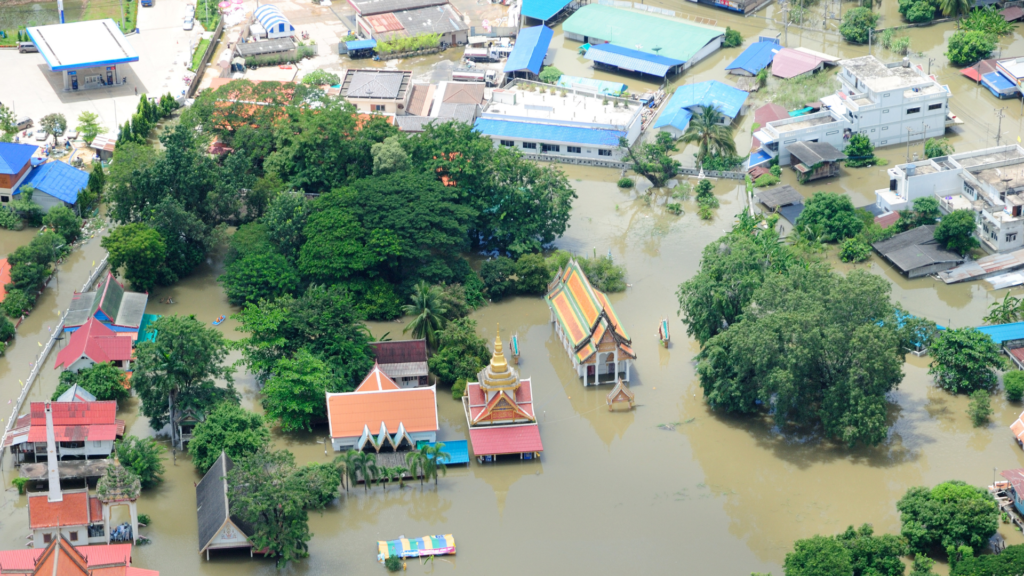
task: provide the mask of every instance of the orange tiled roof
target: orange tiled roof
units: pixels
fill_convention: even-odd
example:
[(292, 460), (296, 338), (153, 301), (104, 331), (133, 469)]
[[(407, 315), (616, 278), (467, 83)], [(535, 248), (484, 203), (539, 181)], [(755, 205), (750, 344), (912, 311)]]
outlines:
[(65, 526), (83, 526), (89, 523), (88, 493), (84, 492), (76, 492), (72, 493), (65, 493), (61, 502), (49, 502), (46, 494), (29, 497), (29, 517), (31, 529), (54, 527), (58, 525)]
[(5, 285), (11, 283), (11, 266), (6, 258), (0, 259), (0, 303), (6, 298), (6, 291), (4, 288)]
[(327, 394), (327, 402), (330, 430), (332, 438), (360, 436), (365, 426), (374, 431), (379, 430), (382, 421), (388, 430), (396, 430), (401, 423), (409, 433), (433, 431), (438, 430), (438, 425), (435, 387), (418, 388)]
[[(33, 572), (34, 575), (57, 576), (88, 576), (96, 571), (90, 571), (85, 557), (74, 548), (68, 541), (62, 537), (56, 539), (43, 552)], [(120, 567), (122, 574), (125, 567)]]
[(356, 388), (355, 392), (361, 392), (387, 390), (396, 390), (400, 388), (393, 380), (381, 371), (379, 364), (375, 362), (374, 367), (364, 379), (362, 383)]

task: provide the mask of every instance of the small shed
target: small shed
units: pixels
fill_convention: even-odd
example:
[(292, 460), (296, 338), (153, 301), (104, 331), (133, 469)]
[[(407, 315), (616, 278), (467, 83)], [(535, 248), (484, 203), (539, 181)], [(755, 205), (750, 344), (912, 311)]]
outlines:
[(46, 212), (55, 206), (62, 205), (73, 207), (77, 202), (79, 192), (86, 188), (89, 178), (89, 174), (60, 161), (51, 161), (32, 170), (15, 193), (17, 196), (29, 186), (34, 190), (31, 200)]
[(284, 38), (294, 36), (295, 32), (294, 27), (278, 7), (270, 4), (263, 4), (254, 10), (253, 15), (266, 32), (269, 39)]
[(617, 382), (606, 398), (609, 411), (614, 410), (614, 404), (627, 403), (630, 410), (635, 407), (635, 395), (628, 388), (620, 378)]
[(782, 185), (770, 189), (758, 192), (756, 196), (759, 202), (772, 211), (776, 211), (785, 206), (802, 203), (804, 199), (802, 195), (790, 185)]
[(806, 142), (800, 141), (790, 145), (788, 149), (793, 159), (792, 166), (798, 174), (798, 182), (804, 183), (814, 180), (838, 175), (841, 161), (848, 157), (827, 142)]
[(783, 49), (776, 40), (761, 40), (750, 45), (731, 63), (725, 69), (731, 74), (746, 76), (755, 76), (763, 69), (770, 65), (776, 53)]
[(347, 55), (351, 58), (360, 58), (371, 57), (376, 49), (377, 43), (377, 39), (356, 39), (358, 40), (345, 41), (339, 42), (339, 54), (343, 55)]
[(934, 238), (935, 224), (919, 227), (897, 235), (887, 240), (873, 244), (873, 248), (886, 260), (892, 264), (902, 273), (911, 279), (950, 269), (962, 263), (965, 259), (957, 253), (944, 249)]
[(772, 65), (772, 75), (782, 78), (787, 79), (818, 71), (823, 68), (826, 62), (826, 58), (816, 55), (790, 48), (782, 48), (775, 56)]

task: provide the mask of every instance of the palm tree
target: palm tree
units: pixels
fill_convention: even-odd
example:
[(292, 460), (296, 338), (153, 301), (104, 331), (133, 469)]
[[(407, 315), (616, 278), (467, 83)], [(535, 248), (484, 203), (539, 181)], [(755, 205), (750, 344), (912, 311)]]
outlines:
[(339, 454), (334, 458), (332, 462), (342, 479), (342, 483), (345, 487), (346, 492), (348, 492), (349, 484), (346, 480), (351, 480), (354, 476), (354, 471), (353, 458), (357, 451), (351, 449), (346, 452)]
[(364, 490), (368, 490), (369, 483), (380, 477), (380, 469), (377, 464), (376, 458), (371, 454), (364, 452), (357, 452), (353, 459), (354, 471), (359, 472), (363, 479), (364, 483)]
[(437, 287), (432, 287), (422, 280), (415, 287), (411, 296), (413, 304), (403, 305), (404, 314), (414, 316), (413, 320), (403, 329), (403, 334), (411, 330), (413, 338), (425, 338), (429, 346), (434, 347), (436, 343), (436, 332), (442, 328), (444, 324), (443, 314), (447, 311), (442, 303), (440, 291)]
[(447, 453), (443, 452), (444, 443), (437, 443), (432, 446), (428, 445), (424, 445), (420, 450), (426, 462), (425, 471), (425, 475), (433, 476), (436, 487), (438, 480), (438, 472), (446, 476), (446, 466), (443, 460), (449, 460), (451, 456)]
[(1008, 290), (1002, 302), (995, 302), (991, 304), (989, 314), (983, 320), (989, 324), (1003, 324), (1017, 322), (1021, 320), (1021, 316), (1023, 311), (1021, 305), (1022, 300), (1011, 296)]
[(700, 112), (692, 117), (689, 124), (680, 141), (686, 144), (694, 143), (698, 145), (697, 159), (698, 165), (701, 165), (705, 157), (709, 154), (735, 155), (736, 149), (731, 127), (720, 123), (725, 118), (717, 106), (702, 107)]
[(426, 460), (422, 452), (418, 450), (409, 452), (406, 456), (406, 463), (410, 473), (415, 478), (418, 474), (421, 479), (421, 485), (423, 484), (426, 474)]
[(940, 4), (939, 6), (944, 16), (958, 18), (970, 12), (970, 0), (940, 0)]
[(393, 475), (398, 479), (400, 487), (404, 489), (404, 475), (409, 471), (407, 467), (401, 466), (397, 466), (391, 468)]

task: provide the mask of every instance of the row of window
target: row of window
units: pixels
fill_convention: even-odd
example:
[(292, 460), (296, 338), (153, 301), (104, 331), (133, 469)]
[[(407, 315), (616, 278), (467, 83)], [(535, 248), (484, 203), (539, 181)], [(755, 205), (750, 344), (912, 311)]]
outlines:
[[(71, 531), (68, 533), (70, 541), (74, 542), (78, 541), (78, 531)], [(53, 535), (49, 533), (43, 533), (43, 541), (45, 544), (49, 544), (53, 538)]]
[[(546, 144), (540, 144), (541, 152), (561, 152), (561, 145)], [(539, 146), (534, 142), (522, 142), (522, 149), (536, 150)], [(566, 146), (567, 153), (582, 154), (582, 148), (578, 146)], [(500, 146), (511, 147), (515, 147), (515, 142), (511, 140), (499, 140)], [(603, 149), (599, 149), (597, 153), (601, 156), (611, 156), (611, 150)]]
[[(932, 104), (928, 106), (928, 110), (934, 110), (941, 109), (944, 105), (941, 103), (935, 103), (937, 104)], [(922, 110), (920, 107), (908, 108), (906, 114), (913, 114), (918, 113)]]

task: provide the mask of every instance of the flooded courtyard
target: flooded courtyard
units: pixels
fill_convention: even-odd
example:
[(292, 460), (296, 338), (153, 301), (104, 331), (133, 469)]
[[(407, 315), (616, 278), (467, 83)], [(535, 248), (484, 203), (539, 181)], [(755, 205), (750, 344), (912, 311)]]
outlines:
[[(408, 561), (409, 573), (511, 575), (530, 571), (546, 574), (680, 573), (746, 575), (753, 571), (781, 573), (781, 562), (795, 540), (869, 522), (880, 532), (899, 533), (895, 504), (908, 487), (958, 479), (983, 487), (999, 469), (1024, 467), (1024, 455), (1007, 429), (1022, 408), (993, 396), (994, 417), (987, 427), (973, 428), (966, 413), (967, 397), (953, 397), (932, 386), (927, 358), (908, 357), (900, 389), (891, 394), (889, 439), (878, 447), (849, 449), (822, 441), (811, 432), (782, 434), (767, 421), (714, 414), (704, 403), (692, 360), (698, 349), (678, 320), (675, 287), (696, 273), (703, 248), (729, 228), (744, 204), (742, 188), (732, 181), (717, 181), (716, 193), (723, 204), (712, 221), (699, 220), (694, 202), (684, 202), (682, 217), (667, 212), (663, 195), (618, 189), (616, 171), (569, 166), (565, 169), (578, 194), (569, 229), (556, 246), (581, 254), (610, 254), (627, 268), (628, 291), (610, 296), (638, 355), (630, 384), (638, 402), (635, 411), (609, 413), (604, 400), (609, 386), (584, 389), (556, 336), (542, 298), (512, 298), (474, 311), (481, 335), (491, 341), (499, 323), (503, 337), (519, 334), (522, 376), (531, 378), (545, 451), (540, 461), (452, 467), (436, 486), (354, 488), (322, 513), (310, 514), (310, 559), (287, 567), (288, 574), (378, 574), (376, 540), (454, 533), (459, 554), (427, 562)], [(200, 478), (186, 455), (167, 453), (164, 481), (141, 496), (138, 510), (153, 517), (145, 533), (154, 543), (134, 549), (134, 563), (170, 575), (276, 574), (274, 562), (231, 551), (214, 553), (209, 563), (198, 553), (194, 485)], [(1002, 143), (1014, 141), (1022, 133), (1019, 101), (999, 101), (948, 66), (942, 52), (954, 23), (905, 30), (912, 39), (913, 61), (927, 67), (952, 90), (951, 109), (966, 122), (948, 135), (959, 152), (996, 144), (996, 109), (1006, 107), (1001, 129)], [(72, 297), (104, 254), (94, 238), (70, 255), (0, 361), (0, 404), (5, 422), (33, 363)], [(984, 281), (947, 286), (929, 278), (908, 281), (874, 255), (861, 267), (890, 280), (893, 298), (909, 311), (947, 326), (978, 326), (996, 295)], [(216, 279), (224, 267), (217, 253), (188, 278), (150, 294), (149, 314), (193, 314), (205, 323), (234, 312)], [(874, 202), (874, 190), (886, 186), (885, 167), (843, 169), (841, 177), (800, 187), (786, 168), (783, 179), (807, 196), (819, 189), (846, 193), (858, 207)], [(659, 1), (655, 5), (712, 18), (741, 31), (746, 38), (780, 33), (776, 4), (747, 19), (695, 4)], [(28, 534), (27, 499), (8, 488), (0, 505), (0, 537), (11, 548), (20, 547)], [(274, 447), (293, 451), (299, 464), (332, 460), (324, 426), (309, 434), (274, 434)], [(865, 55), (869, 48), (790, 26), (788, 43), (846, 57)], [(443, 389), (438, 393), (439, 441), (468, 439), (462, 406)], [(555, 28), (556, 65), (565, 73), (610, 79), (622, 77), (593, 71)], [(673, 83), (726, 78), (723, 69), (742, 49), (720, 50)], [(133, 436), (154, 436), (133, 397), (120, 412)], [(51, 354), (28, 399), (47, 400), (58, 383)], [(261, 411), (259, 394), (248, 374), (235, 375), (245, 408)], [(893, 165), (922, 150), (924, 142), (876, 151)], [(29, 242), (34, 231), (0, 232), (0, 253)], [(735, 135), (741, 155), (749, 143), (752, 113), (738, 120)], [(1018, 32), (999, 43), (1003, 55), (1024, 55), (1024, 37)], [(372, 334), (400, 339), (404, 323), (370, 323)], [(668, 316), (674, 337), (669, 349), (659, 347), (657, 324)], [(425, 75), (438, 66), (436, 57), (397, 63)], [(882, 27), (899, 24), (895, 1), (881, 5)], [(1000, 533), (1011, 544), (1024, 543), (1024, 537), (1001, 523)], [(241, 338), (232, 319), (217, 327), (230, 339)], [(7, 461), (1, 475), (6, 487), (17, 473)], [(631, 92), (655, 87), (630, 77)], [(684, 165), (693, 165), (691, 148), (678, 155)], [(875, 54), (889, 62), (898, 58), (875, 46)], [(842, 272), (854, 266), (834, 262)], [(170, 295), (176, 304), (159, 303)]]

